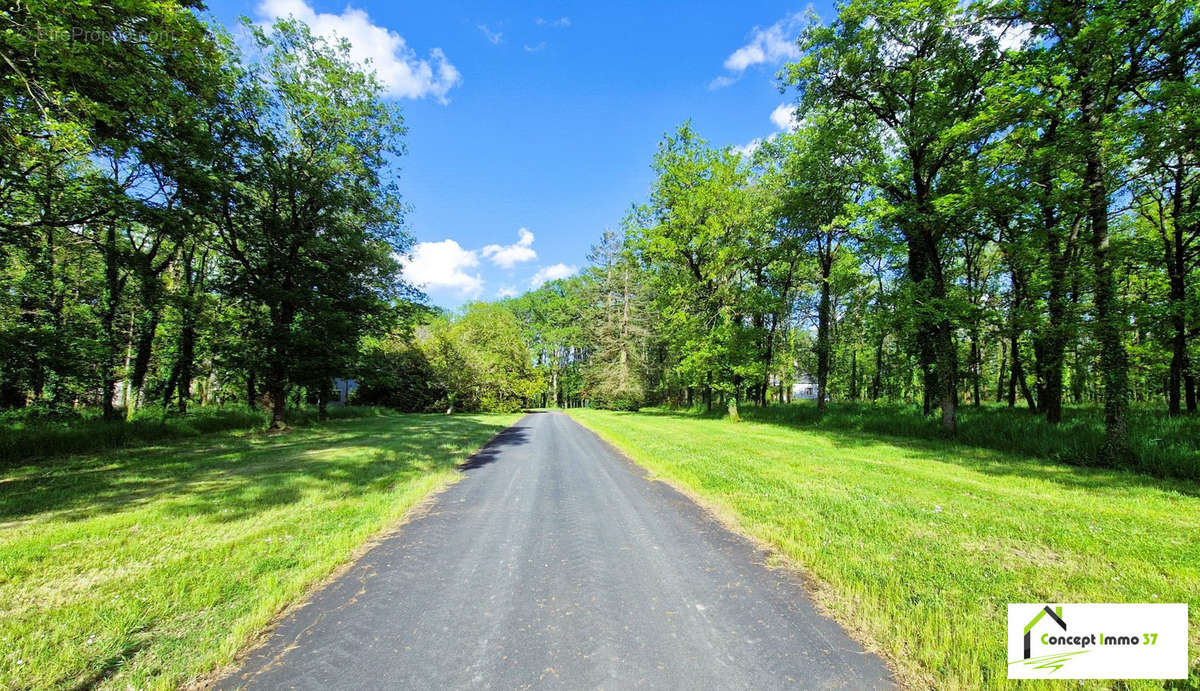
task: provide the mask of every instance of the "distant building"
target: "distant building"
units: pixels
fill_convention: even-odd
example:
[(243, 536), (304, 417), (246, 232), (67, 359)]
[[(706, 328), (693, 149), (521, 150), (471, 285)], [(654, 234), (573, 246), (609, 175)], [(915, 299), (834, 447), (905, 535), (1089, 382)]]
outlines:
[(329, 403), (333, 405), (344, 405), (348, 403), (351, 396), (358, 388), (357, 380), (351, 379), (334, 378), (333, 383), (333, 398)]
[(816, 378), (806, 373), (798, 373), (796, 378), (792, 385), (792, 399), (802, 399), (817, 400), (818, 383)]

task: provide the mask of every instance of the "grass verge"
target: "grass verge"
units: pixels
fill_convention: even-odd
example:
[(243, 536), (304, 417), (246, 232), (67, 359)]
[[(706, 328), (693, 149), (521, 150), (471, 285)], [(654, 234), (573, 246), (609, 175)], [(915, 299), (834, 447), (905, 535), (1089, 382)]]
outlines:
[[(1157, 479), (1134, 473), (1067, 466), (934, 440), (883, 440), (863, 433), (800, 429), (785, 425), (723, 420), (661, 411), (632, 414), (572, 408), (570, 414), (658, 476), (716, 508), (743, 533), (770, 546), (821, 582), (822, 602), (838, 620), (855, 624), (893, 664), (904, 679), (941, 688), (998, 688), (1006, 686), (1006, 605), (1011, 602), (1185, 602), (1189, 603), (1192, 677), (1176, 687), (1200, 687), (1200, 483)], [(1111, 682), (1062, 682), (1061, 687), (1104, 688)], [(1162, 682), (1129, 681), (1127, 688), (1162, 688)]]
[(283, 434), (218, 435), (129, 451), (59, 459), (0, 470), (0, 688), (172, 688), (232, 660), (238, 649), (280, 610), (350, 557), (361, 544), (457, 475), (454, 466), (519, 415), (392, 415), (336, 421)]

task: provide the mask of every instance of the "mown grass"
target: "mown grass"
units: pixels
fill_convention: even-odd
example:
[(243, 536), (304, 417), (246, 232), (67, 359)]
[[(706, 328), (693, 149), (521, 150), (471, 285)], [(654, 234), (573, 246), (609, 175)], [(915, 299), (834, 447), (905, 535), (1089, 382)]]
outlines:
[(518, 416), (514, 415), (390, 415), (327, 423), (282, 434), (224, 434), (127, 451), (46, 460), (0, 470), (0, 688), (171, 688), (225, 663), (283, 607), (348, 559), (369, 537), (396, 520), (430, 492), (456, 477), (455, 465)]
[[(1075, 465), (1096, 466), (1104, 436), (1102, 413), (1095, 407), (1066, 407), (1062, 424), (1052, 426), (1026, 408), (987, 405), (982, 407), (963, 406), (958, 409), (958, 431), (954, 438), (957, 443)], [(752, 421), (791, 425), (805, 428), (929, 440), (943, 440), (947, 438), (941, 428), (939, 416), (923, 417), (915, 406), (890, 403), (833, 402), (822, 416), (813, 402), (804, 402), (764, 407), (743, 406), (740, 410), (741, 417)], [(1134, 407), (1129, 414), (1130, 439), (1133, 455), (1125, 468), (1156, 476), (1200, 480), (1200, 415), (1169, 418), (1161, 408)], [(686, 412), (705, 417), (723, 417), (723, 411), (704, 412), (697, 408)]]
[[(1011, 602), (1185, 602), (1189, 604), (1192, 677), (1176, 687), (1200, 687), (1200, 484), (1183, 480), (1157, 480), (1142, 474), (1071, 466), (944, 441), (883, 438), (860, 432), (756, 422), (731, 423), (726, 420), (664, 411), (624, 413), (574, 409), (567, 412), (658, 475), (719, 509), (743, 532), (770, 545), (823, 583), (822, 599), (836, 618), (864, 632), (913, 685), (941, 688), (998, 688), (1006, 686), (1006, 605)], [(1131, 681), (1129, 688), (1162, 688), (1162, 682)], [(1106, 687), (1109, 682), (1063, 682), (1060, 686)]]
[[(131, 420), (105, 421), (97, 410), (86, 410), (66, 416), (47, 414), (37, 409), (18, 409), (0, 413), (0, 466), (36, 458), (121, 448), (154, 442), (193, 437), (222, 431), (264, 429), (269, 424), (269, 412), (239, 404), (221, 406), (194, 406), (184, 416), (152, 406), (139, 410)], [(342, 419), (382, 414), (384, 409), (368, 407), (341, 406), (328, 408), (328, 419)], [(289, 425), (306, 426), (319, 422), (316, 407), (288, 410)]]

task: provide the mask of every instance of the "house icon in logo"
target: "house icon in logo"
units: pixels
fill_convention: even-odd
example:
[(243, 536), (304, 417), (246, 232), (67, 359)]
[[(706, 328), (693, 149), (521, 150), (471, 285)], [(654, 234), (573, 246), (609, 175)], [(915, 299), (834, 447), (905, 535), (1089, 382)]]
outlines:
[(1024, 655), (1023, 659), (1029, 659), (1031, 656), (1031, 634), (1032, 630), (1047, 614), (1063, 631), (1067, 631), (1067, 626), (1062, 616), (1062, 607), (1058, 606), (1052, 609), (1047, 605), (1037, 612), (1037, 613), (1024, 628), (1024, 644), (1023, 651)]

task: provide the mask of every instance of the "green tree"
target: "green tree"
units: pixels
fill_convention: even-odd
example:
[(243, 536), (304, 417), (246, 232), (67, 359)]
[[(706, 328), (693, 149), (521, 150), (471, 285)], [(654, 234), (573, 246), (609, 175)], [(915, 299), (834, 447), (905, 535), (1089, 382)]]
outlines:
[(971, 126), (982, 107), (985, 91), (983, 79), (997, 59), (996, 41), (966, 15), (960, 4), (949, 0), (853, 0), (840, 6), (837, 20), (828, 26), (813, 25), (801, 40), (804, 57), (786, 68), (785, 83), (798, 87), (804, 108), (825, 107), (848, 118), (870, 121), (880, 129), (884, 149), (893, 152), (888, 165), (876, 182), (894, 208), (893, 221), (901, 230), (908, 246), (907, 271), (915, 292), (911, 308), (917, 336), (920, 363), (924, 377), (926, 413), (935, 401), (941, 407), (943, 427), (952, 433), (956, 429), (957, 359), (945, 253), (956, 230), (942, 210), (943, 200), (962, 191), (947, 172), (970, 155), (985, 133)]
[(459, 318), (441, 317), (417, 334), (420, 346), (437, 377), (437, 384), (447, 392), (448, 404), (446, 412), (451, 413), (456, 410), (513, 411), (528, 405), (532, 398), (541, 392), (544, 384), (533, 364), (533, 356), (516, 316), (504, 305), (493, 303), (470, 303)]
[[(866, 161), (874, 159), (878, 152), (874, 142), (855, 121), (839, 117), (834, 113), (812, 112), (804, 123), (793, 132), (781, 135), (775, 141), (763, 147), (764, 151), (779, 158), (776, 213), (784, 226), (795, 230), (794, 236), (800, 239), (799, 247), (815, 260), (818, 286), (816, 355), (817, 407), (823, 412), (829, 390), (832, 314), (832, 281), (834, 266), (846, 243), (851, 241), (859, 204), (867, 193), (865, 181), (869, 179)], [(787, 234), (775, 246), (783, 246), (794, 234)]]
[[(402, 210), (389, 177), (391, 158), (402, 153), (402, 119), (396, 109), (382, 100), (380, 83), (349, 60), (347, 44), (332, 46), (295, 21), (280, 21), (268, 31), (247, 25), (261, 54), (241, 81), (238, 101), (246, 131), (238, 156), (236, 180), (221, 192), (221, 210), (216, 229), (223, 255), (231, 266), (224, 272), (223, 291), (232, 298), (261, 307), (267, 316), (264, 373), (275, 427), (285, 423), (286, 390), (295, 378), (301, 346), (314, 347), (312, 332), (355, 344), (360, 334), (360, 319), (381, 307), (399, 283), (394, 255), (405, 251), (412, 241), (401, 228)], [(322, 377), (346, 361), (344, 353), (326, 353)], [(305, 362), (303, 371), (312, 371), (313, 362)]]

